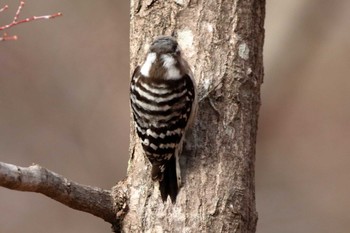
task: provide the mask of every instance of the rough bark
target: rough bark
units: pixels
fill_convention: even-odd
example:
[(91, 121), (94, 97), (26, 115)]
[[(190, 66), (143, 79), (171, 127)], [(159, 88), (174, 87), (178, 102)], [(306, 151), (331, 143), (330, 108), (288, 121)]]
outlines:
[(258, 112), (260, 104), (260, 86), (263, 80), (263, 70), (262, 51), (264, 35), (265, 0), (201, 1), (180, 0), (170, 1), (159, 1), (155, 0), (143, 1), (133, 0), (131, 4), (131, 72), (144, 58), (148, 44), (158, 35), (174, 35), (178, 40), (187, 58), (193, 69), (198, 86), (200, 101), (196, 122), (191, 137), (187, 139), (186, 148), (180, 160), (183, 183), (175, 205), (170, 202), (162, 203), (157, 184), (151, 181), (149, 162), (145, 158), (132, 126), (128, 177), (126, 181), (128, 196), (128, 210), (122, 223), (122, 231), (127, 232), (255, 232), (257, 219), (255, 204), (254, 169)]

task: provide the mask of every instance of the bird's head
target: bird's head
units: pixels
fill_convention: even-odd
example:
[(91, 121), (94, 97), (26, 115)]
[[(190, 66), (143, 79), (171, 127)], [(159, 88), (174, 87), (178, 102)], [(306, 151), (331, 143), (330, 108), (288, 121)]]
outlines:
[(149, 53), (151, 53), (153, 52), (157, 54), (172, 54), (174, 55), (180, 52), (180, 48), (175, 38), (168, 36), (159, 36), (161, 37), (157, 37), (151, 44), (149, 49)]
[(188, 72), (187, 63), (182, 59), (180, 47), (174, 37), (166, 36), (160, 36), (155, 39), (151, 44), (149, 50), (147, 54), (146, 59), (141, 67), (141, 74), (146, 77), (158, 79), (175, 80), (180, 79), (184, 74)]

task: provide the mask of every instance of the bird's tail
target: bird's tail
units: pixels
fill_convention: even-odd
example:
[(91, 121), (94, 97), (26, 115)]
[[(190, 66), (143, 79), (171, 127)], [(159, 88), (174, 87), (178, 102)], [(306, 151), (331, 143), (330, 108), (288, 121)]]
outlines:
[(152, 166), (152, 179), (154, 180), (158, 180), (159, 182), (159, 187), (161, 195), (163, 202), (165, 202), (166, 201), (168, 196), (170, 196), (172, 203), (176, 203), (176, 199), (179, 189), (179, 187), (177, 173), (177, 168), (176, 170), (177, 162), (175, 156), (172, 156), (167, 162), (167, 163), (163, 165), (164, 167), (155, 165)]

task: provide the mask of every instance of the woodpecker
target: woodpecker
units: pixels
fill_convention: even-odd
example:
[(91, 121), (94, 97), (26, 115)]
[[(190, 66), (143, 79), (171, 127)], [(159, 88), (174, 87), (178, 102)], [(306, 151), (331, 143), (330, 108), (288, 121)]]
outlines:
[(193, 121), (197, 106), (197, 95), (196, 86), (192, 72), (187, 62), (183, 57), (179, 46), (177, 42), (173, 37), (167, 36), (162, 36), (155, 39), (151, 44), (145, 59), (142, 65), (136, 67), (131, 79), (130, 92), (131, 109), (135, 123), (136, 131), (141, 143), (145, 155), (148, 159), (152, 166), (151, 177), (153, 181), (158, 181), (161, 196), (164, 203), (169, 195), (172, 203), (176, 203), (176, 197), (181, 186), (181, 173), (179, 163), (179, 156), (181, 155), (184, 138), (187, 130)]

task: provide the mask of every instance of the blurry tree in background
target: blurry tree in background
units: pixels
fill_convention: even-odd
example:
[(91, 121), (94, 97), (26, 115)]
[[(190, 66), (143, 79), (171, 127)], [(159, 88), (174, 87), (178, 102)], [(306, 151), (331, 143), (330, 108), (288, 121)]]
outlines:
[(257, 209), (259, 213), (258, 232), (311, 233), (348, 232), (350, 228), (349, 214), (350, 204), (349, 200), (350, 190), (348, 183), (350, 176), (349, 166), (350, 162), (350, 121), (350, 78), (350, 30), (348, 30), (350, 19), (350, 1), (345, 0), (327, 1), (322, 0), (298, 1), (281, 1), (271, 0), (267, 2), (266, 27), (266, 35), (264, 51), (265, 75), (262, 91), (262, 105), (259, 123), (256, 181), (257, 187)]

